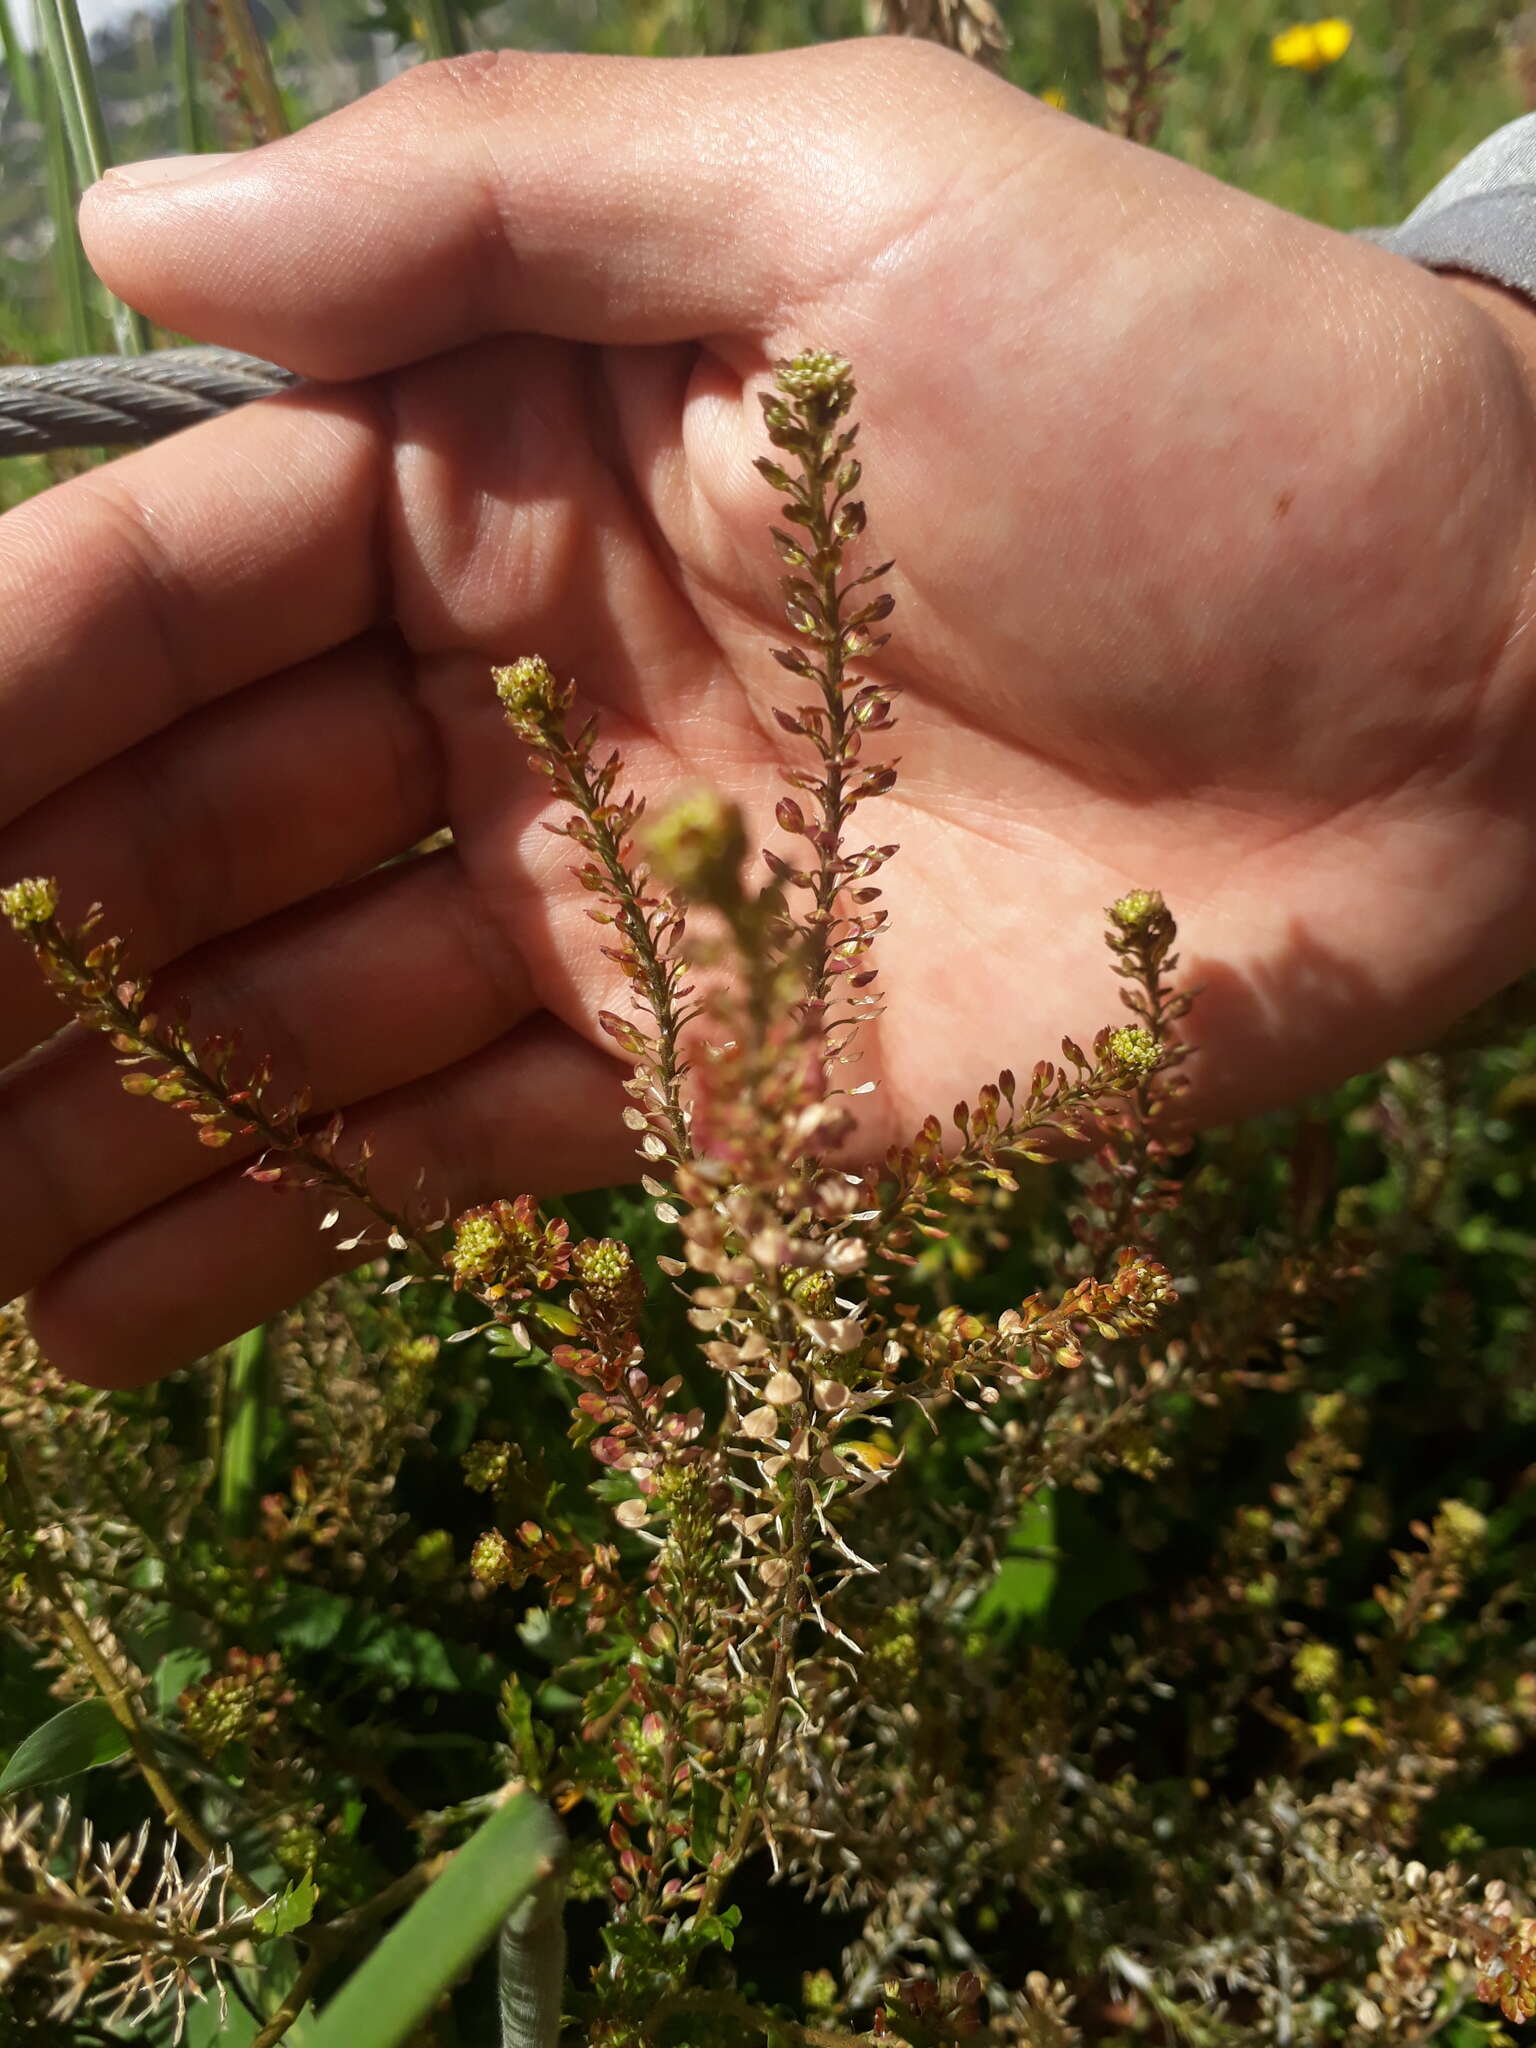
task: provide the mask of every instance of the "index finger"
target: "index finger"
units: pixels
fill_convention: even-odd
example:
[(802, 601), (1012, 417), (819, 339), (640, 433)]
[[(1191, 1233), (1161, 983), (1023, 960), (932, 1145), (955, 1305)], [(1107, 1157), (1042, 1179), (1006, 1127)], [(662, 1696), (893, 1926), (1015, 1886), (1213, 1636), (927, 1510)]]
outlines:
[(367, 388), (309, 388), (264, 400), (58, 486), (0, 518), (0, 819), (12, 818), (80, 775), (214, 699), (353, 637), (381, 615), (387, 582), (376, 544), (379, 505), (388, 461), (381, 397)]

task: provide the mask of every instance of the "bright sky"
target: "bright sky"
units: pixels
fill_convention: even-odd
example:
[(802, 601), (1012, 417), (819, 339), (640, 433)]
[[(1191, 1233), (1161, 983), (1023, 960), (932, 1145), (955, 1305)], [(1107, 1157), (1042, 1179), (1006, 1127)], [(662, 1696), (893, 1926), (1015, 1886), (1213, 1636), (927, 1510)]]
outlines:
[[(120, 24), (142, 10), (157, 13), (164, 11), (168, 0), (78, 0), (81, 17), (88, 34), (108, 25)], [(35, 26), (30, 5), (20, 0), (13, 7), (13, 15), (24, 39), (31, 48), (36, 46)]]

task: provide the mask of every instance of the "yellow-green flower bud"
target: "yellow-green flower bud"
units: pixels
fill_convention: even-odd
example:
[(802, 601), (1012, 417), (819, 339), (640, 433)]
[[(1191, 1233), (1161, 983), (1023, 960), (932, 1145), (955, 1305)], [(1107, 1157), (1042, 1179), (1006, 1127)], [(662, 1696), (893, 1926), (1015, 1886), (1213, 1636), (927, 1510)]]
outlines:
[(569, 702), (570, 692), (560, 685), (545, 660), (530, 654), (507, 666), (492, 668), (492, 675), (498, 697), (510, 723), (527, 740), (536, 741), (549, 735), (562, 719)]
[(1151, 1032), (1140, 1026), (1120, 1026), (1108, 1032), (1105, 1048), (1108, 1064), (1127, 1075), (1140, 1079), (1156, 1071), (1163, 1059), (1162, 1048)]
[(490, 1530), (478, 1538), (472, 1548), (470, 1559), (471, 1573), (479, 1583), (492, 1588), (510, 1586), (519, 1582), (523, 1574), (519, 1557), (501, 1531)]
[(836, 1297), (836, 1284), (832, 1275), (822, 1269), (789, 1269), (789, 1290), (791, 1298), (806, 1314), (819, 1319), (831, 1319), (839, 1313)]
[(1435, 1519), (1434, 1537), (1439, 1547), (1453, 1560), (1464, 1567), (1472, 1565), (1478, 1560), (1487, 1538), (1488, 1524), (1484, 1515), (1464, 1501), (1452, 1499), (1441, 1503)]
[(485, 1492), (499, 1489), (506, 1479), (511, 1463), (511, 1449), (507, 1443), (486, 1440), (474, 1444), (463, 1455), (462, 1463), (467, 1485), (474, 1491)]
[(58, 905), (58, 885), (52, 878), (32, 877), (19, 880), (0, 890), (0, 910), (19, 932), (46, 923), (55, 916)]
[(1166, 911), (1165, 901), (1160, 892), (1146, 889), (1135, 889), (1126, 893), (1109, 908), (1108, 915), (1111, 921), (1128, 933), (1143, 930)]
[(324, 1839), (319, 1830), (312, 1825), (296, 1824), (282, 1833), (273, 1844), (273, 1856), (282, 1868), (296, 1874), (303, 1874), (313, 1869), (324, 1848)]
[(612, 1238), (585, 1243), (578, 1247), (574, 1257), (575, 1270), (582, 1287), (598, 1301), (613, 1302), (629, 1291), (634, 1269), (633, 1255), (625, 1244)]
[(435, 1528), (418, 1537), (407, 1557), (405, 1568), (408, 1575), (421, 1585), (439, 1584), (452, 1574), (453, 1566), (453, 1541), (450, 1531)]
[(775, 385), (786, 397), (803, 402), (812, 399), (835, 400), (838, 412), (846, 409), (854, 394), (851, 366), (847, 360), (830, 352), (818, 350), (804, 350), (791, 360), (779, 366), (775, 374)]
[(739, 809), (712, 790), (703, 789), (676, 800), (652, 825), (646, 837), (646, 852), (661, 879), (687, 897), (722, 907), (738, 901), (741, 892), (740, 869), (747, 850), (746, 829)]
[(506, 1249), (505, 1234), (496, 1218), (488, 1210), (469, 1210), (456, 1221), (454, 1244), (448, 1256), (448, 1263), (458, 1282), (493, 1279)]
[(1298, 1647), (1292, 1659), (1294, 1677), (1298, 1690), (1308, 1695), (1319, 1695), (1335, 1691), (1340, 1679), (1342, 1663), (1338, 1650), (1331, 1645), (1319, 1642), (1307, 1642)]

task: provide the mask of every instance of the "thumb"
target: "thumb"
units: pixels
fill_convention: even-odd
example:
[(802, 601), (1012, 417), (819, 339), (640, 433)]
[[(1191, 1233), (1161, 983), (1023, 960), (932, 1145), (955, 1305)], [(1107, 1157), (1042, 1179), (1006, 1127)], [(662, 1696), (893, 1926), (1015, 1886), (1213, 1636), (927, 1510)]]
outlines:
[[(293, 136), (222, 160), (172, 159), (110, 171), (83, 199), (80, 229), (92, 262), (110, 288), (170, 329), (266, 356), (308, 376), (342, 380), (372, 373), (510, 329), (596, 343), (653, 343), (764, 332), (879, 249), (889, 212), (890, 134), (913, 121), (915, 97), (941, 103), (973, 76), (962, 60), (894, 38), (748, 57), (656, 60), (494, 52), (422, 66)], [(1010, 90), (975, 74), (989, 92)]]

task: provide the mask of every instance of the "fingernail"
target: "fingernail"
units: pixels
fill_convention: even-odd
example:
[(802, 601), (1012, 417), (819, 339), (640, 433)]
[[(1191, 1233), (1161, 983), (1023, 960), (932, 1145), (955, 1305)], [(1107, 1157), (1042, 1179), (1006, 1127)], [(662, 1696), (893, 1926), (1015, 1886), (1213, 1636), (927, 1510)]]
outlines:
[(137, 189), (159, 187), (193, 180), (210, 172), (220, 170), (238, 160), (245, 152), (198, 154), (150, 159), (115, 167), (106, 172), (102, 182)]

